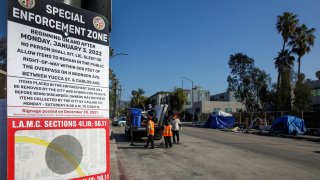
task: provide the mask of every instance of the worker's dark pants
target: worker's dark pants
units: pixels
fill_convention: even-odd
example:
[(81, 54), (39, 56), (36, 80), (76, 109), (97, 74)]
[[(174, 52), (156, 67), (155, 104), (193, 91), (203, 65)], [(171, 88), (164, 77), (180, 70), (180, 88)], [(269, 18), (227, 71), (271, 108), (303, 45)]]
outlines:
[(172, 145), (171, 136), (164, 136), (165, 144), (166, 149), (168, 146), (172, 147)]
[(150, 146), (149, 145), (149, 142), (151, 142), (151, 147), (154, 148), (154, 136), (153, 135), (149, 135), (147, 141), (146, 147)]
[[(175, 131), (171, 131), (173, 132), (173, 137), (172, 135), (173, 139), (173, 143), (177, 143), (175, 142), (179, 143), (179, 130), (173, 130)], [(175, 135), (177, 137), (177, 141), (176, 142)]]

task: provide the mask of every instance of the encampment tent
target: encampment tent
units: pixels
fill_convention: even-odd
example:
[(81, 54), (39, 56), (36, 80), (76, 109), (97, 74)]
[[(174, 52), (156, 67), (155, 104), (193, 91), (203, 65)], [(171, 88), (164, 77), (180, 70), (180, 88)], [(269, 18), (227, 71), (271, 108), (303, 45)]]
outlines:
[(232, 114), (225, 112), (221, 110), (218, 110), (217, 114), (220, 116), (229, 117), (233, 116), (232, 115)]
[(293, 134), (291, 135), (299, 134), (303, 134), (307, 131), (306, 130), (304, 123), (304, 120), (294, 116), (288, 115), (287, 115), (276, 119), (277, 120), (274, 120), (270, 129), (270, 132), (274, 132), (284, 134)]
[(235, 122), (235, 118), (233, 117), (228, 117), (217, 115), (210, 115), (205, 124), (204, 127), (209, 128), (219, 129), (232, 128), (234, 126)]

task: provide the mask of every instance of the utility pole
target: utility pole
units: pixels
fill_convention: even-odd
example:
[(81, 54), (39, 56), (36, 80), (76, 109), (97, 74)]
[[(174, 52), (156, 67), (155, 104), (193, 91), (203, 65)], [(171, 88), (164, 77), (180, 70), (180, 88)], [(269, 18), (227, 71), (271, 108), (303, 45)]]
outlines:
[(191, 82), (192, 86), (191, 87), (191, 104), (192, 118), (192, 123), (194, 123), (194, 114), (193, 99), (193, 80), (190, 79), (186, 77), (180, 77), (187, 80)]
[(120, 84), (119, 83), (118, 94), (118, 112), (120, 116), (121, 106), (121, 99), (123, 88), (121, 87), (124, 87)]

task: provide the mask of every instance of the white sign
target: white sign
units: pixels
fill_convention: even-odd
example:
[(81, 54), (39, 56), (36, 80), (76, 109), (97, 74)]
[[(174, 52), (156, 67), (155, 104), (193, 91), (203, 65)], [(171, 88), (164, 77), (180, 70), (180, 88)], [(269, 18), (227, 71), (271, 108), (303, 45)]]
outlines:
[(8, 22), (8, 26), (9, 30), (8, 37), (9, 44), (8, 49), (8, 98), (8, 116), (49, 117), (109, 117), (108, 93), (109, 89), (108, 78), (108, 60), (109, 52), (108, 47), (101, 45), (69, 37), (64, 39), (61, 35), (12, 22)]
[(7, 76), (8, 142), (8, 179), (62, 179), (101, 180), (110, 179), (109, 118), (109, 51), (108, 24), (105, 18), (100, 15), (50, 0), (10, 0), (8, 4), (8, 29)]

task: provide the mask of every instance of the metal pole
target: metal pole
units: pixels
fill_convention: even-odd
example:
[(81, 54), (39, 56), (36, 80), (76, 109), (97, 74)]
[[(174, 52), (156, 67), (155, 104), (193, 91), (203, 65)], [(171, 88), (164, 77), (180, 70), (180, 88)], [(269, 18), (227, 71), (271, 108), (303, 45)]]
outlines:
[(194, 124), (194, 113), (193, 100), (193, 81), (191, 80), (192, 85), (191, 92), (191, 102), (192, 116), (192, 121)]
[(182, 80), (182, 91), (183, 89), (183, 78)]
[(122, 86), (120, 83), (119, 87), (119, 91), (118, 100), (118, 110), (120, 116), (121, 104), (121, 98), (122, 90)]
[(184, 77), (180, 77), (189, 81), (191, 81), (192, 85), (191, 90), (191, 106), (192, 120), (192, 124), (194, 121), (194, 114), (193, 99), (193, 81), (191, 79)]
[(112, 58), (116, 56), (123, 55), (125, 55), (126, 56), (130, 54), (127, 53), (119, 53), (115, 54), (109, 57)]

